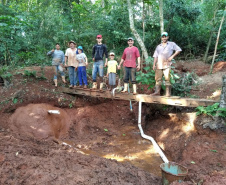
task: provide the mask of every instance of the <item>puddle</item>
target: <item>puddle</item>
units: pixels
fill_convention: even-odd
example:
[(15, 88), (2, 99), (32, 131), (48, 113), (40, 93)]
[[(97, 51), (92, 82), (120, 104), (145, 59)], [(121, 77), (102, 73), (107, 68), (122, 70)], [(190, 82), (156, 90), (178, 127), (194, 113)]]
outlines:
[[(138, 134), (136, 132), (138, 128), (134, 126), (130, 126), (132, 127), (127, 127), (122, 129), (120, 132), (120, 136), (112, 136), (112, 141), (106, 145), (106, 150), (109, 150), (107, 151), (95, 151), (87, 149), (82, 148), (81, 151), (88, 155), (92, 154), (98, 156), (109, 159), (114, 159), (118, 161), (119, 162), (129, 162), (135, 166), (141, 168), (146, 171), (154, 174), (158, 176), (161, 176), (161, 170), (159, 166), (163, 163), (162, 159), (159, 155), (155, 150), (151, 142), (151, 141), (144, 139)], [(72, 142), (64, 141), (67, 143), (71, 145), (72, 145)]]

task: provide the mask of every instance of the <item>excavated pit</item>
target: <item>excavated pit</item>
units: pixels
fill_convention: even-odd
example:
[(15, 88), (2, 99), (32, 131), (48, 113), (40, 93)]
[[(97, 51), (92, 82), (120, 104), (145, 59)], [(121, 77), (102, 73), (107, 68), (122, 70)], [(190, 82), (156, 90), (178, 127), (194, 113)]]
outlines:
[[(138, 104), (133, 104), (133, 113), (129, 108), (129, 102), (125, 101), (107, 101), (95, 105), (93, 104), (70, 109), (63, 109), (46, 104), (30, 104), (26, 106), (18, 108), (10, 118), (10, 129), (17, 139), (4, 140), (5, 144), (13, 142), (10, 146), (0, 149), (10, 151), (10, 155), (6, 156), (5, 152), (0, 153), (0, 163), (9, 170), (14, 166), (17, 170), (16, 176), (24, 170), (31, 172), (35, 170), (39, 172), (29, 176), (37, 178), (40, 177), (45, 182), (55, 182), (76, 184), (161, 184), (161, 171), (160, 166), (163, 162), (150, 141), (141, 138), (137, 125), (138, 111)], [(203, 130), (199, 124), (197, 124), (200, 120), (196, 118), (195, 113), (190, 112), (186, 113), (175, 113), (174, 107), (168, 110), (162, 111), (161, 106), (155, 106), (144, 104), (142, 111), (142, 123), (145, 134), (152, 136), (158, 143), (170, 161), (174, 161), (187, 167), (189, 171), (185, 184), (189, 184), (202, 181), (204, 185), (212, 182), (216, 182), (222, 184), (226, 183), (225, 171), (226, 169), (226, 154), (225, 133), (219, 133), (207, 129)], [(11, 166), (6, 164), (7, 157), (25, 159)], [(40, 164), (45, 167), (49, 174), (54, 174), (52, 178), (40, 171)], [(61, 115), (52, 115), (48, 114), (48, 110), (59, 110)], [(8, 182), (9, 178), (6, 174), (0, 182)], [(56, 138), (60, 144), (59, 145), (51, 141)], [(25, 142), (27, 146), (27, 150), (23, 148)], [(63, 143), (67, 144), (71, 146), (61, 145)], [(26, 141), (21, 143), (21, 139)], [(0, 175), (4, 173), (2, 169)]]

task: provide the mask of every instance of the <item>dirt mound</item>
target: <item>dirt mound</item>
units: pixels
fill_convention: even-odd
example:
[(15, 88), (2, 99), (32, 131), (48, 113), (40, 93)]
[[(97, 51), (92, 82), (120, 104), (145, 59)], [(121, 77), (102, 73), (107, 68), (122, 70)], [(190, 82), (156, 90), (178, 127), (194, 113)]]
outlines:
[[(47, 104), (30, 104), (26, 106), (18, 108), (15, 112), (11, 117), (10, 122), (11, 129), (17, 133), (20, 133), (21, 135), (25, 135), (34, 137), (38, 139), (46, 139), (50, 137), (60, 138), (67, 135), (71, 121), (69, 117), (65, 111), (63, 109), (57, 108)], [(48, 110), (59, 110), (61, 114), (50, 114), (49, 115)]]
[(221, 71), (225, 71), (226, 69), (226, 62), (222, 61), (218, 61), (220, 62), (215, 63), (213, 67), (213, 73), (215, 73)]

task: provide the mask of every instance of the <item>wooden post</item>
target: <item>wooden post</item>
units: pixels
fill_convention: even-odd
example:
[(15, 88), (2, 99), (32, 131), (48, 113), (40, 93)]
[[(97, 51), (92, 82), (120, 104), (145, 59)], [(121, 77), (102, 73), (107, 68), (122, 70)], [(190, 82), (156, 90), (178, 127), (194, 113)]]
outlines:
[(226, 108), (226, 76), (225, 74), (222, 78), (223, 82), (222, 86), (222, 90), (220, 98), (220, 108)]

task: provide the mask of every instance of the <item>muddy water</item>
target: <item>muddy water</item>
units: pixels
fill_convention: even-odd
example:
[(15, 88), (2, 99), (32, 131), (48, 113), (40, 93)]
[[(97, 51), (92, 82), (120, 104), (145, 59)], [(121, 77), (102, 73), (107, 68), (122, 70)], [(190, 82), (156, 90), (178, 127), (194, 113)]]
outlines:
[[(129, 162), (135, 166), (143, 169), (158, 176), (161, 176), (161, 170), (159, 166), (163, 163), (162, 159), (154, 149), (153, 145), (152, 145), (151, 141), (144, 139), (140, 136), (139, 130), (136, 126), (132, 126), (130, 127), (126, 127), (119, 132), (121, 133), (117, 136), (112, 136), (111, 142), (106, 145), (107, 151), (94, 151), (87, 149), (79, 149), (85, 154), (90, 155), (90, 154), (98, 156), (109, 159), (114, 159), (118, 161), (119, 162)], [(71, 145), (72, 143), (68, 142), (67, 143)]]

